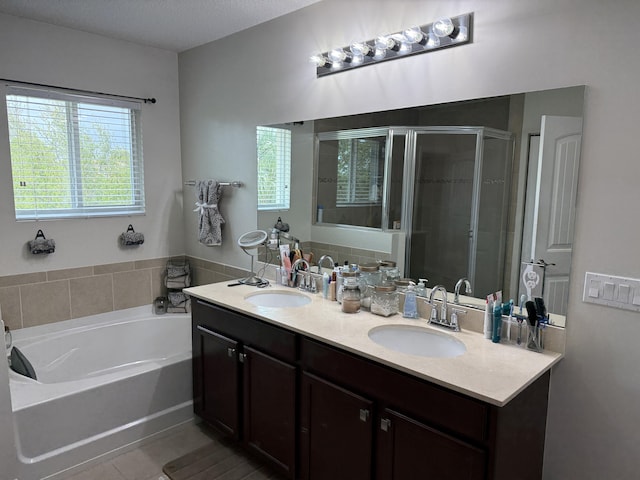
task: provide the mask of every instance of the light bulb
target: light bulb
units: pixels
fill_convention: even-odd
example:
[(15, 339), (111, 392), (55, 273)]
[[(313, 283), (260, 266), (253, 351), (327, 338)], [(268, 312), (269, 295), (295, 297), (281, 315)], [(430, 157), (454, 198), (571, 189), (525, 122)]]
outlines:
[(364, 63), (364, 60), (365, 56), (363, 55), (358, 54), (354, 54), (351, 62), (353, 66), (358, 65), (360, 65)]
[(346, 52), (342, 49), (340, 48), (336, 48), (338, 49), (334, 49), (329, 52), (328, 56), (332, 63), (338, 63), (342, 62), (346, 60), (347, 56)]
[(439, 37), (445, 37), (450, 35), (454, 32), (454, 27), (453, 23), (450, 18), (446, 17), (436, 20), (433, 24), (432, 29), (435, 35)]
[(320, 68), (325, 66), (329, 63), (327, 59), (324, 55), (320, 54), (316, 54), (310, 57), (310, 61), (315, 64), (317, 68)]
[(403, 42), (402, 42), (398, 51), (398, 54), (402, 55), (406, 54), (411, 53), (413, 49), (411, 43)]
[(385, 58), (387, 50), (386, 48), (382, 49), (378, 48), (376, 48), (373, 59), (374, 58), (376, 60), (380, 60), (384, 58)]
[(375, 42), (375, 46), (377, 50), (385, 50), (392, 49), (396, 46), (396, 42), (393, 38), (389, 36), (381, 35), (376, 38)]
[(350, 49), (354, 56), (363, 56), (367, 55), (371, 53), (371, 47), (365, 42), (354, 42), (350, 44)]
[(414, 44), (422, 42), (424, 38), (424, 34), (420, 28), (416, 26), (417, 27), (412, 27), (403, 31), (403, 36), (406, 42), (410, 44)]
[(436, 48), (440, 46), (440, 40), (438, 36), (434, 33), (431, 30), (428, 35), (428, 39), (426, 45), (427, 48)]

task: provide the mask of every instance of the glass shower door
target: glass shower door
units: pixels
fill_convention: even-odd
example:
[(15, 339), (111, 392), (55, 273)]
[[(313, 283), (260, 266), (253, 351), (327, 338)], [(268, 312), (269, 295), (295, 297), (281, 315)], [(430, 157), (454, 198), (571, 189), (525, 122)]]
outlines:
[(511, 133), (482, 127), (426, 127), (415, 131), (414, 146), (408, 150), (409, 157), (413, 156), (414, 174), (409, 237), (407, 251), (408, 276), (415, 279), (427, 278), (430, 288), (440, 283), (452, 292), (458, 279), (465, 277), (471, 281), (473, 296), (481, 298), (495, 291), (505, 289), (505, 257), (508, 221), (510, 170), (513, 153)]
[(459, 278), (469, 276), (469, 261), (474, 189), (474, 173), (476, 161), (477, 134), (454, 131), (436, 132), (416, 131), (415, 140), (415, 153), (414, 184), (409, 252), (409, 274), (413, 279), (427, 278), (431, 287), (442, 283), (450, 292)]

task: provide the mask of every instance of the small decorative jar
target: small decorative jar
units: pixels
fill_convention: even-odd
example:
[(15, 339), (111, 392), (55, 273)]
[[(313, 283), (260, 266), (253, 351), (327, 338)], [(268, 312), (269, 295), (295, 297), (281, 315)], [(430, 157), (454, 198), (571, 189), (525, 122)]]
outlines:
[(343, 272), (342, 299), (341, 308), (344, 313), (359, 313), (361, 306), (361, 293), (358, 276), (355, 272)]
[(376, 286), (371, 299), (371, 313), (387, 317), (398, 313), (399, 309), (399, 300), (395, 285), (385, 284)]

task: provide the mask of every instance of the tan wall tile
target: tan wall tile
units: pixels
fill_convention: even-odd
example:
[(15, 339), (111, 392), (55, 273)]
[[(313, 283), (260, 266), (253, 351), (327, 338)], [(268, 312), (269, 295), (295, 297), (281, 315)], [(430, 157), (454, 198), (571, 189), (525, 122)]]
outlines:
[(112, 275), (101, 275), (83, 278), (71, 279), (70, 284), (71, 310), (72, 318), (82, 317), (112, 311), (114, 308)]
[(154, 299), (160, 296), (166, 296), (167, 289), (166, 288), (164, 282), (166, 271), (166, 266), (150, 269), (151, 274), (152, 290), (152, 295), (153, 299)]
[(30, 285), (24, 285), (20, 287), (20, 292), (22, 305), (23, 323), (24, 327), (39, 325), (71, 319), (70, 302), (69, 282), (65, 280), (59, 281), (42, 283)]
[(22, 322), (19, 287), (15, 286), (16, 287), (10, 287), (0, 288), (0, 306), (2, 313), (2, 318), (5, 323), (11, 329), (17, 329), (22, 328)]
[(21, 285), (43, 282), (47, 280), (45, 272), (35, 272), (35, 273), (12, 275), (0, 277), (0, 288), (5, 287)]
[(151, 270), (133, 270), (133, 271), (113, 273), (114, 299), (114, 309), (116, 310), (151, 304), (153, 300), (152, 294), (151, 277)]
[(192, 279), (193, 285), (204, 285), (212, 283), (215, 283), (216, 276), (216, 272), (215, 272), (201, 268), (194, 268), (192, 271)]
[(135, 269), (135, 262), (123, 262), (121, 263), (108, 264), (102, 265), (98, 265), (94, 266), (94, 274), (97, 275), (112, 273), (128, 271)]
[(74, 278), (84, 277), (88, 277), (93, 275), (93, 267), (92, 266), (88, 267), (74, 268), (70, 269), (56, 270), (47, 272), (47, 281), (53, 281)]
[(165, 268), (168, 261), (170, 257), (165, 257), (161, 258), (151, 259), (146, 260), (136, 261), (135, 264), (135, 269), (142, 270), (142, 269), (159, 268)]

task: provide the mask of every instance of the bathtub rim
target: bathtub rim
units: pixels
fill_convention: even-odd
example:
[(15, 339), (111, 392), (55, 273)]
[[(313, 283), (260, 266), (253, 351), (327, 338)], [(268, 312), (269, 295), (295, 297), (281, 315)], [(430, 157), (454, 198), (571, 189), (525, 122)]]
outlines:
[[(132, 366), (126, 370), (126, 375), (121, 371), (117, 371), (98, 376), (81, 379), (55, 383), (43, 383), (23, 376), (8, 368), (12, 404), (12, 412), (16, 412), (49, 401), (78, 393), (85, 390), (98, 387), (102, 384), (116, 381), (124, 376), (132, 376), (139, 375), (166, 365), (190, 359), (192, 355), (191, 344), (187, 350), (176, 353), (162, 360), (155, 360)], [(13, 344), (19, 347), (21, 343), (42, 340), (72, 333), (81, 332), (85, 330), (135, 321), (142, 321), (160, 317), (167, 317), (186, 320), (190, 321), (191, 313), (156, 315), (153, 311), (152, 304), (128, 309), (115, 311), (15, 330)]]

